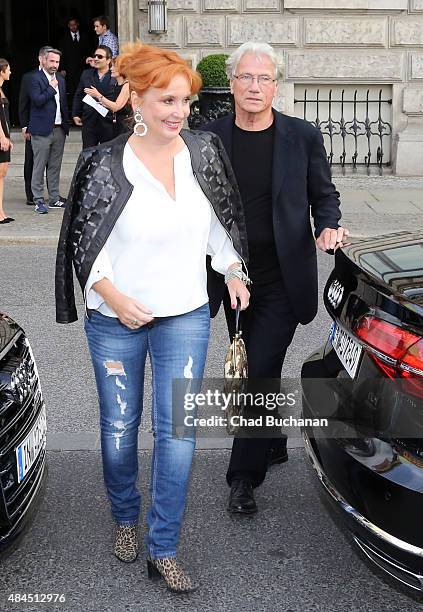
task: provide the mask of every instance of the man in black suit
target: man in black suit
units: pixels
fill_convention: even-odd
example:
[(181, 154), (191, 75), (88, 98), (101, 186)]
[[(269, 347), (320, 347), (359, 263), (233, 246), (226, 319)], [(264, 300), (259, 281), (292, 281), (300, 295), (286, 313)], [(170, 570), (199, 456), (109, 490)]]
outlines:
[(31, 135), (28, 129), (30, 109), (30, 100), (28, 88), (32, 76), (42, 69), (48, 52), (53, 47), (49, 46), (44, 46), (39, 50), (38, 59), (39, 65), (37, 69), (29, 71), (23, 75), (21, 82), (19, 96), (19, 103), (18, 107), (20, 124), (23, 136), (25, 140), (24, 175), (24, 179), (27, 205), (34, 205), (31, 185), (33, 166), (33, 154), (31, 142)]
[(109, 47), (105, 45), (99, 45), (94, 54), (94, 59), (95, 67), (84, 70), (80, 78), (79, 83), (74, 98), (72, 112), (73, 119), (75, 124), (82, 127), (82, 145), (84, 149), (113, 139), (115, 135), (115, 128), (113, 122), (113, 114), (109, 111), (104, 118), (95, 108), (83, 101), (86, 94), (85, 90), (94, 87), (100, 92), (99, 102), (103, 96), (110, 100), (115, 101), (117, 94), (116, 81), (111, 75), (111, 68), (112, 53)]
[[(283, 362), (298, 323), (308, 324), (317, 314), (318, 296), (316, 247), (327, 251), (342, 243), (349, 232), (340, 227), (339, 195), (331, 181), (331, 176), (321, 133), (306, 121), (285, 115), (272, 108), (272, 101), (277, 91), (278, 71), (276, 57), (272, 47), (264, 43), (244, 43), (227, 61), (228, 76), (235, 103), (235, 116), (229, 115), (206, 125), (205, 129), (219, 135), (231, 161), (243, 200), (249, 250), (249, 274), (252, 279), (250, 305), (243, 315), (243, 337), (246, 343), (249, 366), (249, 381), (260, 379), (278, 379), (278, 392)], [(263, 482), (269, 464), (287, 461), (286, 437), (254, 437), (254, 431), (250, 437), (235, 437), (226, 478), (231, 488), (228, 509), (232, 513), (252, 514), (258, 510), (252, 490)], [(223, 281), (211, 272), (209, 276), (210, 313), (216, 314), (224, 294)], [(223, 300), (229, 331), (233, 332), (235, 314), (225, 296)], [(311, 230), (310, 211), (314, 221), (316, 241)]]
[(61, 63), (61, 73), (66, 79), (68, 98), (68, 108), (72, 109), (73, 98), (78, 85), (81, 74), (86, 67), (86, 59), (91, 53), (90, 41), (87, 34), (79, 30), (79, 21), (73, 17), (68, 20), (68, 31), (61, 41), (59, 47), (62, 52)]

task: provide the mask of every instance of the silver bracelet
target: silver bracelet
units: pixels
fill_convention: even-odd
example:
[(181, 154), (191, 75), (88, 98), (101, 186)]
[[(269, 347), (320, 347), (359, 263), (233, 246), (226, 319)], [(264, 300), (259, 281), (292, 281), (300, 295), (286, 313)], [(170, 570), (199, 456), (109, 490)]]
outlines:
[(238, 268), (232, 268), (227, 271), (225, 275), (225, 284), (226, 284), (231, 280), (235, 278), (239, 279), (240, 280), (247, 286), (251, 285), (252, 281), (242, 269), (241, 267), (236, 267)]

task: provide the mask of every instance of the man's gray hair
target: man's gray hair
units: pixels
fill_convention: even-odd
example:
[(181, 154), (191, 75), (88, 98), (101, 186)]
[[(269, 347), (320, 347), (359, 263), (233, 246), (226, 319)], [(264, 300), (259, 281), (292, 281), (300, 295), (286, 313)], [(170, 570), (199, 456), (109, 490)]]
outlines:
[(54, 48), (50, 48), (46, 53), (46, 57), (49, 53), (52, 53), (60, 56), (60, 57), (62, 56), (62, 52), (59, 50)]
[(279, 80), (282, 76), (282, 69), (274, 50), (268, 43), (254, 42), (246, 42), (239, 46), (229, 57), (226, 61), (226, 74), (231, 81), (236, 73), (237, 66), (243, 55), (247, 53), (253, 54), (257, 57), (265, 55), (268, 56), (275, 66), (275, 78)]
[(41, 57), (41, 56), (46, 57), (49, 52), (53, 49), (50, 45), (48, 45), (41, 47), (39, 50), (38, 56)]

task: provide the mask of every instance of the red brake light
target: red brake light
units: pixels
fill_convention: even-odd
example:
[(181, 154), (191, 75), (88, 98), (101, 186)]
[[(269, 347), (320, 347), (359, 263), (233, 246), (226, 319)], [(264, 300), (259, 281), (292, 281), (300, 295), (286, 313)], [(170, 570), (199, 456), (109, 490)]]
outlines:
[(419, 377), (423, 378), (423, 338), (418, 335), (370, 315), (366, 315), (359, 320), (355, 332), (358, 337), (369, 346), (369, 353), (386, 375), (392, 378), (399, 377), (403, 378), (409, 392), (420, 397), (423, 397), (423, 387)]
[(403, 384), (407, 385), (406, 390), (413, 395), (423, 399), (423, 339), (412, 346), (409, 349), (399, 365), (402, 378), (406, 379)]
[(407, 352), (405, 356), (401, 360), (400, 367), (405, 371), (416, 374), (423, 377), (423, 338), (410, 347)]
[(409, 347), (415, 344), (421, 337), (380, 319), (368, 315), (361, 318), (358, 323), (355, 333), (359, 337), (367, 344), (394, 360), (398, 360), (405, 354)]

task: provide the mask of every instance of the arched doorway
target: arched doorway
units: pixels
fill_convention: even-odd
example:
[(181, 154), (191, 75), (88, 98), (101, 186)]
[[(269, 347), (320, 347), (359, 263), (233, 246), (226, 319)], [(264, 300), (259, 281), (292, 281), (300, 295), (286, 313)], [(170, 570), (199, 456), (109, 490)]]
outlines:
[(47, 45), (58, 46), (63, 35), (66, 31), (67, 23), (70, 17), (76, 17), (80, 21), (81, 29), (92, 33), (93, 48), (97, 41), (92, 25), (92, 19), (101, 14), (109, 15), (111, 22), (111, 28), (116, 34), (116, 0), (36, 0), (0, 0), (0, 57), (4, 57), (11, 62), (12, 72), (12, 77), (9, 83), (5, 84), (5, 92), (11, 103), (11, 119), (12, 125), (19, 125), (18, 114), (18, 103), (20, 83), (22, 74), (36, 67), (38, 51), (41, 46)]

